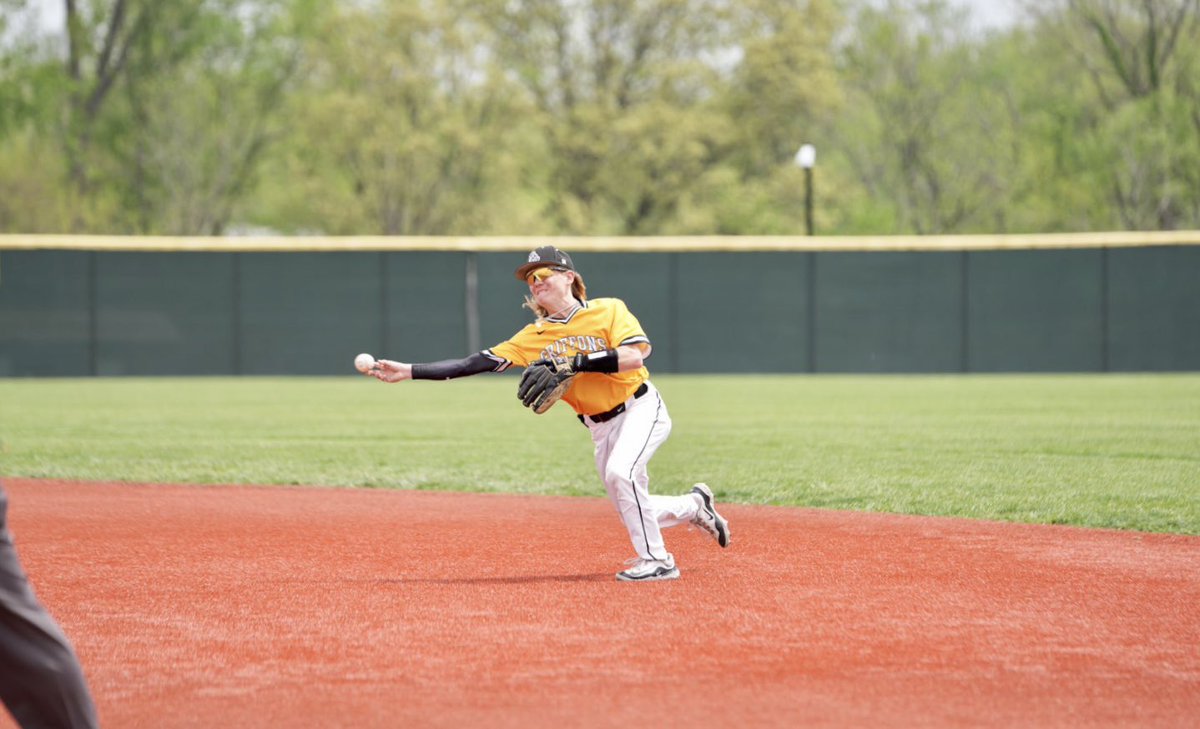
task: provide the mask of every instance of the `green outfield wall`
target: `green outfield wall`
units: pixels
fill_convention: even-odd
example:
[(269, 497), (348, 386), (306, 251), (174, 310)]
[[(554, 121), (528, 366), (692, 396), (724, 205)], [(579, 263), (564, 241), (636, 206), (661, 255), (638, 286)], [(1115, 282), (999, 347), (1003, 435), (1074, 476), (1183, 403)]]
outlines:
[[(1200, 371), (1200, 233), (1169, 238), (1062, 238), (994, 239), (749, 239), (639, 239), (583, 239), (555, 241), (572, 253), (592, 295), (624, 298), (654, 343), (652, 371), (688, 373), (810, 372), (845, 373)], [(0, 237), (0, 376), (241, 375), (350, 375), (352, 356), (361, 351), (414, 362), (456, 357), (503, 340), (530, 320), (513, 270), (542, 239), (401, 239), (359, 239), (286, 247), (270, 242), (216, 242), (191, 239), (57, 239)]]

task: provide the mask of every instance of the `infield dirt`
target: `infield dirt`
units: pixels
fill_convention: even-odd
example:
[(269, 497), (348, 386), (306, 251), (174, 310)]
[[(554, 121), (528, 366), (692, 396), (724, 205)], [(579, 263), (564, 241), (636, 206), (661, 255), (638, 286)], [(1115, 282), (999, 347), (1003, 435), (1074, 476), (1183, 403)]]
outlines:
[(733, 544), (724, 551), (702, 532), (681, 527), (664, 533), (683, 575), (679, 581), (629, 585), (612, 579), (631, 550), (610, 504), (600, 499), (312, 488), (81, 483), (9, 479), (10, 521), (19, 553), (40, 597), (75, 642), (106, 727), (287, 727), (932, 726), (1195, 726), (1200, 699), (1200, 538), (1072, 528), (784, 508), (717, 504), (732, 526)]

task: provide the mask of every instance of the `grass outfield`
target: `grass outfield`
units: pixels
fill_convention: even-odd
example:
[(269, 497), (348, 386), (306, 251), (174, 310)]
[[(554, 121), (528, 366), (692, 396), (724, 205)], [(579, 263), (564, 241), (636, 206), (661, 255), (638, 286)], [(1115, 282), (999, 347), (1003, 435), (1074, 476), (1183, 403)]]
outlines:
[[(651, 464), (653, 491), (683, 492), (695, 481), (707, 481), (722, 501), (953, 516), (1200, 534), (1200, 374), (1165, 375), (921, 376), (656, 376), (674, 419), (674, 432)], [(483, 376), (455, 382), (384, 384), (366, 378), (0, 379), (0, 473), (7, 476), (156, 482), (289, 484), (601, 495), (586, 431), (563, 404), (539, 418), (515, 401), (516, 377)]]

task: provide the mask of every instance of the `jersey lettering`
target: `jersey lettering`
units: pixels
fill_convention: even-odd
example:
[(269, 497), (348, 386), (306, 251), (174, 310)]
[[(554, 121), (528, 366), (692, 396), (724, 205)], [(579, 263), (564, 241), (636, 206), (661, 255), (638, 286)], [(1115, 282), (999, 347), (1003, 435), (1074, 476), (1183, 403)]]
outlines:
[(570, 336), (557, 340), (541, 351), (541, 358), (572, 356), (576, 353), (582, 353), (587, 354), (604, 351), (609, 348), (607, 342), (604, 338), (589, 336), (582, 337), (576, 336)]

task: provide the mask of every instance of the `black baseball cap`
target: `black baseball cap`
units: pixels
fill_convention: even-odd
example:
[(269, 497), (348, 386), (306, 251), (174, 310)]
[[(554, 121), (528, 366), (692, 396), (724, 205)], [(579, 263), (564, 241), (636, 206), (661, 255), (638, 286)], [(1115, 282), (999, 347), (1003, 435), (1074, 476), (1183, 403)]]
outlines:
[(570, 256), (566, 253), (551, 245), (547, 245), (538, 248), (530, 252), (525, 263), (516, 269), (515, 276), (518, 280), (524, 281), (529, 273), (537, 269), (545, 267), (556, 268), (572, 271), (576, 271)]

